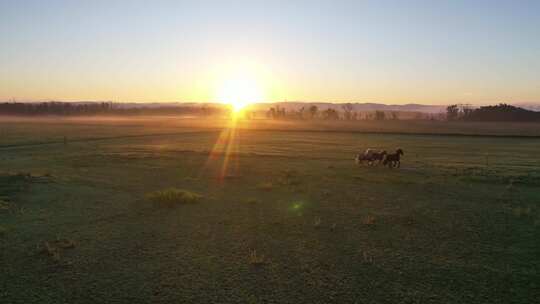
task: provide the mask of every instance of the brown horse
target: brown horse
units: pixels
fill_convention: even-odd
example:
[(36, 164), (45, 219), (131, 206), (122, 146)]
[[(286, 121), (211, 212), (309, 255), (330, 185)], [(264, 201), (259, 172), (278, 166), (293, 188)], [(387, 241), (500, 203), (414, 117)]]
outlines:
[(384, 151), (379, 151), (372, 149), (367, 149), (363, 154), (359, 153), (356, 158), (356, 163), (359, 164), (363, 164), (364, 161), (367, 161), (368, 165), (373, 165), (375, 161), (378, 161), (377, 164), (380, 164), (383, 160), (387, 152), (383, 150)]
[(391, 168), (397, 167), (398, 169), (400, 166), (400, 156), (405, 154), (401, 148), (398, 148), (395, 153), (389, 154), (386, 157), (383, 162), (383, 165), (388, 165), (390, 169)]

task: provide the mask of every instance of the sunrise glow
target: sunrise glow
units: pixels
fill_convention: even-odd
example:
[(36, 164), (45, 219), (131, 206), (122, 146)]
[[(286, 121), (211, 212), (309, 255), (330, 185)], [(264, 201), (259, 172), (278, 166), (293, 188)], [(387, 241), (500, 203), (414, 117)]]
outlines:
[(219, 87), (217, 94), (217, 98), (220, 102), (231, 105), (234, 112), (238, 112), (242, 110), (250, 104), (264, 100), (264, 92), (261, 85), (258, 82), (255, 77), (248, 75), (237, 75), (224, 80)]

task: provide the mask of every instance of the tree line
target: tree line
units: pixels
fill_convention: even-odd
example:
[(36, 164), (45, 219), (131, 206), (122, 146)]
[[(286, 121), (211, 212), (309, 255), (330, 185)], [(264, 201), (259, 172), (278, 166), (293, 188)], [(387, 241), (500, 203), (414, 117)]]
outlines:
[[(51, 102), (28, 103), (20, 102), (5, 102), (0, 104), (0, 115), (18, 115), (22, 116), (41, 115), (102, 115), (106, 114), (113, 115), (190, 115), (199, 116), (230, 115), (231, 107), (210, 105), (162, 105), (150, 107), (146, 106), (127, 107), (123, 104), (108, 102), (89, 102), (85, 103)], [(277, 105), (268, 109), (265, 114), (268, 119), (289, 119), (306, 120), (310, 119), (329, 120), (345, 120), (349, 121), (362, 120), (397, 120), (402, 118), (398, 112), (379, 111), (365, 112), (354, 111), (352, 104), (343, 104), (340, 111), (333, 108), (320, 109), (315, 105), (306, 106), (296, 110), (288, 110)], [(452, 104), (446, 108), (446, 120), (452, 121), (540, 121), (540, 113), (502, 103), (497, 105), (474, 108), (467, 105)], [(444, 119), (444, 113), (442, 117), (436, 114), (416, 113), (410, 118), (419, 119)], [(245, 117), (254, 118), (257, 114), (247, 111)]]
[(313, 119), (330, 120), (347, 120), (351, 121), (358, 120), (385, 120), (390, 119), (395, 120), (399, 120), (399, 112), (393, 112), (377, 111), (369, 112), (358, 112), (353, 110), (352, 104), (343, 104), (340, 111), (332, 108), (328, 108), (323, 110), (319, 109), (315, 104), (308, 107), (302, 107), (297, 110), (286, 110), (285, 108), (278, 105), (269, 109), (266, 113), (266, 117), (272, 119), (308, 119), (315, 120)]
[(149, 107), (145, 106), (137, 107), (125, 107), (120, 104), (116, 104), (111, 102), (92, 102), (84, 103), (52, 102), (27, 103), (19, 102), (6, 102), (0, 104), (0, 115), (17, 115), (21, 116), (44, 115), (78, 115), (82, 116), (89, 115), (179, 115), (187, 115), (208, 116), (213, 115), (228, 114), (230, 110), (226, 107), (208, 106), (165, 106)]
[(474, 109), (467, 105), (460, 105), (456, 104), (448, 106), (446, 110), (446, 116), (448, 121), (504, 121), (527, 122), (540, 122), (540, 112), (531, 111), (518, 107), (502, 103), (501, 104), (488, 106), (484, 106)]

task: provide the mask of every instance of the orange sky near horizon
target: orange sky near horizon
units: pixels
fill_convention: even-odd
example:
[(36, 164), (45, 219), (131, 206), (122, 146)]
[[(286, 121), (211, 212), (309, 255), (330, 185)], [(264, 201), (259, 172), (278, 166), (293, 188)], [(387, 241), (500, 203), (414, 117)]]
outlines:
[(0, 2), (0, 101), (41, 101), (182, 102), (256, 102), (302, 101), (311, 102), (373, 102), (391, 104), (434, 104), (468, 103), (477, 105), (499, 103), (540, 103), (540, 2), (524, 0), (510, 1), (383, 1), (281, 1), (269, 2), (236, 0), (225, 3), (221, 1), (97, 1), (87, 2), (59, 0), (53, 1), (24, 0)]

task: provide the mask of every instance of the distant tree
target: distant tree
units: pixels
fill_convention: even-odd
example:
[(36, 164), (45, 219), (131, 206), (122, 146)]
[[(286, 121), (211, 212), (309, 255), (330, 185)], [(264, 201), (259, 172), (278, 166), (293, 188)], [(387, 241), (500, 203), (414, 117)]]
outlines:
[(305, 107), (301, 107), (298, 111), (297, 114), (297, 118), (300, 119), (304, 119)]
[(376, 111), (375, 114), (375, 120), (385, 120), (386, 116), (384, 111)]
[(276, 111), (274, 107), (271, 107), (267, 112), (267, 118), (275, 119), (276, 117)]
[(30, 103), (24, 103), (20, 102), (10, 103), (0, 103), (0, 114), (7, 115), (61, 115), (65, 116), (70, 115), (105, 115), (109, 114), (120, 115), (154, 115), (173, 114), (180, 115), (185, 114), (205, 116), (213, 114), (217, 114), (226, 115), (228, 110), (224, 107), (208, 106), (189, 106), (167, 105), (156, 107), (150, 107), (142, 105), (138, 106), (120, 106), (116, 105), (111, 102), (86, 102), (76, 103), (58, 102), (50, 101), (52, 102)]
[(323, 119), (328, 120), (339, 120), (339, 114), (335, 109), (329, 108), (328, 109), (322, 112), (323, 116)]
[(506, 104), (501, 104), (493, 106), (485, 106), (475, 109), (471, 110), (469, 114), (463, 118), (464, 120), (471, 121), (508, 121), (531, 122), (540, 122), (540, 112), (531, 111), (518, 107), (513, 106)]
[(280, 119), (281, 118), (285, 118), (286, 116), (286, 111), (284, 107), (280, 108), (278, 106), (279, 112), (278, 110), (279, 114)]
[(459, 117), (459, 109), (458, 105), (454, 104), (455, 105), (449, 105), (446, 109), (446, 113), (447, 113), (446, 117), (448, 121), (453, 121), (458, 119)]
[(467, 120), (469, 116), (473, 113), (473, 109), (466, 105), (462, 107), (461, 112), (462, 119)]
[(391, 112), (391, 116), (392, 120), (397, 120), (399, 119), (398, 114), (397, 112)]
[(342, 107), (344, 114), (345, 121), (346, 120), (351, 120), (352, 118), (353, 105), (350, 103), (345, 103), (347, 104), (343, 104)]
[(318, 107), (314, 105), (311, 105), (309, 108), (309, 110), (310, 118), (313, 119), (317, 116), (318, 111)]

